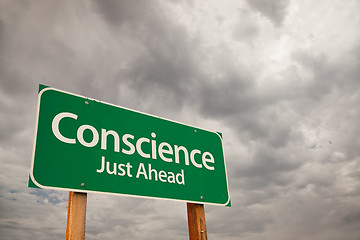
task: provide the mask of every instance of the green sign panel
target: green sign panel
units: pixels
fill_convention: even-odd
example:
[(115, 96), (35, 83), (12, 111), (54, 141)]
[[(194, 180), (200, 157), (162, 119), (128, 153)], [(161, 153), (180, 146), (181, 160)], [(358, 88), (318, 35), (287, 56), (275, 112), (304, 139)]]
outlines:
[(166, 199), (180, 200), (191, 202), (230, 205), (230, 201), (222, 141), (221, 136), (217, 133), (150, 115), (48, 87), (41, 86), (39, 94), (36, 136), (29, 185), (36, 187), (54, 189), (60, 189), (83, 192), (97, 192)]

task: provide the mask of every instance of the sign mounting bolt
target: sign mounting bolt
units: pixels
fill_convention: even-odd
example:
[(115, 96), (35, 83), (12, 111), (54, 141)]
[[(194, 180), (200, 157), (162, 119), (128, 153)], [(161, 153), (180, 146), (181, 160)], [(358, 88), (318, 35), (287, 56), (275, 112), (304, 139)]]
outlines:
[(85, 101), (85, 104), (88, 105), (90, 103), (87, 101)]
[(194, 130), (195, 133), (197, 133), (197, 130)]
[(202, 199), (203, 199), (203, 196), (199, 197)]
[(81, 187), (84, 187), (86, 185), (83, 183), (81, 183)]

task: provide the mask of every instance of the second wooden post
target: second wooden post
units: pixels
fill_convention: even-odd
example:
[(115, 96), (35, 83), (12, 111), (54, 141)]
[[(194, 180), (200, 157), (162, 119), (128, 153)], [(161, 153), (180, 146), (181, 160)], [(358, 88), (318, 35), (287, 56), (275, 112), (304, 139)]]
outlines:
[(85, 238), (86, 211), (87, 201), (87, 193), (74, 192), (70, 191), (69, 194), (68, 210), (67, 225), (66, 236), (66, 240), (84, 240)]
[(205, 217), (204, 204), (187, 203), (188, 224), (189, 234), (189, 240), (207, 240), (207, 234)]

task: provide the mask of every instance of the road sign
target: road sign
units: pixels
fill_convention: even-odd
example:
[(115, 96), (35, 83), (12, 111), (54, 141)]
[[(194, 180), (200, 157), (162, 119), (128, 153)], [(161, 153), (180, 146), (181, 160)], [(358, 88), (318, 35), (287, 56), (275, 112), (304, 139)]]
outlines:
[(230, 201), (222, 140), (218, 132), (213, 132), (114, 105), (41, 85), (38, 99), (37, 126), (32, 164), (31, 168), (29, 186), (33, 184), (41, 188), (58, 189), (81, 192), (97, 192), (156, 198), (179, 200), (190, 202), (229, 205)]

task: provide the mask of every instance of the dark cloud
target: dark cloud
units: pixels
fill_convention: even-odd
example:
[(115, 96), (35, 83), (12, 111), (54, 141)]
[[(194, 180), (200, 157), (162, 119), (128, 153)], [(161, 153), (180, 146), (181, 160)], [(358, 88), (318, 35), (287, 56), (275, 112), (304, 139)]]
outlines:
[[(207, 214), (207, 228), (212, 230), (208, 234), (209, 238), (223, 238), (232, 239), (245, 238), (252, 235), (263, 234), (265, 231), (267, 226), (273, 222), (273, 218), (268, 210), (262, 205), (258, 205), (243, 207), (237, 204), (230, 209), (224, 209), (220, 210), (215, 208), (209, 207), (206, 208)], [(231, 231), (231, 227), (227, 223), (226, 219), (230, 217), (234, 221), (233, 224), (238, 227), (238, 231), (236, 232)]]
[(131, 3), (127, 1), (123, 0), (118, 1), (114, 0), (107, 0), (103, 1), (99, 0), (94, 0), (95, 7), (98, 8), (102, 16), (111, 24), (117, 26), (128, 23), (128, 22), (133, 23), (142, 23), (147, 19), (151, 19), (161, 13), (160, 11), (158, 2), (151, 2), (144, 0), (137, 1), (136, 3)]
[(290, 138), (297, 139), (302, 136), (297, 131), (293, 130), (293, 120), (296, 116), (292, 109), (289, 109), (286, 103), (282, 102), (284, 100), (289, 101), (289, 95), (297, 95), (282, 90), (282, 86), (274, 87), (274, 93), (269, 88), (257, 86), (255, 78), (240, 70), (230, 71), (227, 69), (225, 74), (219, 78), (204, 83), (201, 87), (200, 111), (206, 117), (216, 118), (217, 119), (231, 125), (233, 129), (237, 131), (239, 137), (245, 141), (252, 140), (258, 140), (266, 142), (274, 147), (280, 147), (285, 146)]
[(194, 47), (196, 44), (195, 40), (187, 39), (184, 30), (178, 26), (170, 26), (160, 31), (148, 32), (148, 35), (143, 39), (141, 39), (141, 43), (145, 50), (144, 54), (130, 62), (128, 67), (123, 76), (127, 81), (130, 87), (141, 93), (145, 97), (154, 95), (154, 92), (168, 93), (164, 97), (179, 105), (182, 105), (192, 90), (194, 78), (199, 74), (195, 68), (197, 56), (192, 53), (190, 46)]
[(292, 172), (300, 168), (305, 162), (297, 158), (292, 154), (288, 152), (284, 149), (281, 151), (277, 151), (273, 148), (265, 146), (258, 144), (254, 150), (254, 155), (251, 163), (239, 165), (235, 173), (237, 176), (239, 187), (247, 189), (254, 189), (256, 190), (266, 188), (270, 186), (275, 186), (284, 187), (293, 184), (293, 179)]
[(241, 76), (229, 74), (229, 76), (224, 76), (222, 80), (215, 80), (213, 84), (211, 83), (204, 83), (201, 87), (201, 105), (201, 110), (205, 116), (217, 117), (221, 117), (225, 118), (237, 113), (242, 112), (247, 112), (255, 111), (258, 100), (254, 99), (251, 95), (251, 90), (248, 92), (249, 88)]
[(263, 15), (269, 19), (276, 26), (281, 26), (282, 23), (287, 14), (287, 8), (290, 2), (289, 0), (278, 0), (280, 1), (274, 0), (249, 0), (247, 1), (248, 5), (258, 11)]
[[(96, 1), (100, 13), (113, 27), (124, 25), (123, 34), (135, 44), (134, 52), (128, 52), (132, 56), (126, 64), (126, 68), (117, 75), (118, 83), (125, 84), (144, 99), (155, 97), (159, 104), (167, 103), (171, 108), (180, 109), (192, 91), (193, 81), (197, 78), (198, 72), (196, 65), (199, 56), (195, 50), (198, 44), (197, 39), (189, 37), (184, 27), (169, 17), (157, 2), (150, 3), (147, 1), (139, 2), (134, 5), (124, 1)], [(126, 6), (131, 4), (131, 8)]]

